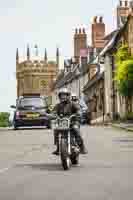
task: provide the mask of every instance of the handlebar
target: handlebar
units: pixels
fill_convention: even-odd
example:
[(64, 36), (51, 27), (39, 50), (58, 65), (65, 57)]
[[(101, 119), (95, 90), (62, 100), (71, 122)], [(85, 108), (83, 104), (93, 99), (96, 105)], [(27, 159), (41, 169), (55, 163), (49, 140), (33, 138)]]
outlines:
[(71, 121), (72, 117), (73, 118), (78, 116), (75, 114), (73, 114), (69, 117), (65, 116), (63, 117), (57, 116), (56, 119), (61, 119), (66, 118)]
[(51, 120), (59, 119), (66, 118), (70, 120), (73, 118), (79, 116), (77, 114), (73, 114), (69, 117), (65, 116), (62, 117), (55, 114), (51, 114), (45, 113), (46, 116)]

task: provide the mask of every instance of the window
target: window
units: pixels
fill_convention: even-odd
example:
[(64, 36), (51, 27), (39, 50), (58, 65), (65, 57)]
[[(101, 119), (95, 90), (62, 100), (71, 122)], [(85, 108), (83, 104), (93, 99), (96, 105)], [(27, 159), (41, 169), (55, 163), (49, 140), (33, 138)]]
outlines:
[(22, 107), (27, 107), (32, 106), (41, 108), (39, 107), (45, 107), (46, 105), (46, 101), (44, 99), (40, 98), (24, 98), (19, 101), (19, 106)]

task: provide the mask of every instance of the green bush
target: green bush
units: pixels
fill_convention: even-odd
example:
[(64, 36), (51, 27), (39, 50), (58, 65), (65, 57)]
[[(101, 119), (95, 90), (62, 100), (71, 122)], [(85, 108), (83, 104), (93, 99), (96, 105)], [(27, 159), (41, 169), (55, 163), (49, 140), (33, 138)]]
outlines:
[(128, 51), (128, 46), (126, 45), (122, 45), (118, 50), (118, 51), (115, 57), (116, 65), (115, 76), (115, 80), (117, 83), (119, 93), (124, 96), (128, 96), (128, 97), (133, 95), (133, 56), (130, 55)]
[(1, 112), (0, 115), (0, 127), (5, 127), (9, 126), (9, 118), (10, 114), (6, 112)]

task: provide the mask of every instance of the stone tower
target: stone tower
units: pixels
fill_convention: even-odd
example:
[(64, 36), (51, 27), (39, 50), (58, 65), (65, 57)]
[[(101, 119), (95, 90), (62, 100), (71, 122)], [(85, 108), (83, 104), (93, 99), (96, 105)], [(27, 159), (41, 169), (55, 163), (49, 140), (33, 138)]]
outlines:
[(124, 0), (120, 0), (119, 3), (119, 5), (117, 7), (117, 27), (120, 27), (125, 23), (128, 16), (130, 12), (133, 12), (133, 1)]
[(59, 48), (57, 48), (56, 51), (56, 64), (58, 70), (59, 68)]
[(105, 25), (103, 21), (103, 17), (99, 16), (101, 17), (95, 16), (93, 20), (92, 27), (92, 35), (91, 33), (92, 39), (92, 46), (93, 48), (101, 50), (104, 46), (105, 44), (105, 39), (104, 41), (105, 33)]
[(44, 61), (46, 64), (47, 62), (47, 51), (45, 47)]
[[(47, 56), (47, 52), (45, 48), (45, 54), (43, 59), (39, 59), (39, 56), (37, 52), (33, 59), (30, 54), (30, 49), (28, 45), (26, 55), (27, 56), (26, 60), (21, 61), (20, 62), (18, 49), (17, 48), (16, 55), (16, 69), (17, 89), (17, 95), (18, 97), (23, 95), (24, 94), (38, 94), (47, 96), (51, 96), (51, 85), (54, 79), (55, 80), (56, 79), (58, 71), (59, 71), (58, 66), (59, 68), (59, 49), (58, 52), (58, 63), (57, 65), (57, 60), (55, 61), (48, 61)], [(57, 53), (56, 51), (56, 55), (57, 57)], [(38, 51), (37, 49), (34, 50)]]
[(80, 50), (82, 49), (86, 49), (87, 47), (87, 35), (84, 28), (83, 29), (79, 28), (81, 29), (75, 29), (74, 40), (74, 57), (76, 62), (79, 63), (80, 54)]

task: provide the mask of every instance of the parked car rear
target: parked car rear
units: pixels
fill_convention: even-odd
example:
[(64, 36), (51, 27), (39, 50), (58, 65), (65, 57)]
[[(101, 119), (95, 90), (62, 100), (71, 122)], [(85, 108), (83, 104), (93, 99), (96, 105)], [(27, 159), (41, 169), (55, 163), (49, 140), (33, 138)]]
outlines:
[(52, 127), (51, 126), (50, 121), (46, 115), (46, 114), (48, 111), (48, 106), (46, 101), (45, 98), (43, 98), (39, 96), (25, 96), (17, 99), (17, 104), (16, 106), (12, 106), (12, 108), (16, 108), (15, 109), (14, 115), (13, 122), (14, 129), (18, 129), (19, 127), (28, 126), (45, 126), (48, 128)]

